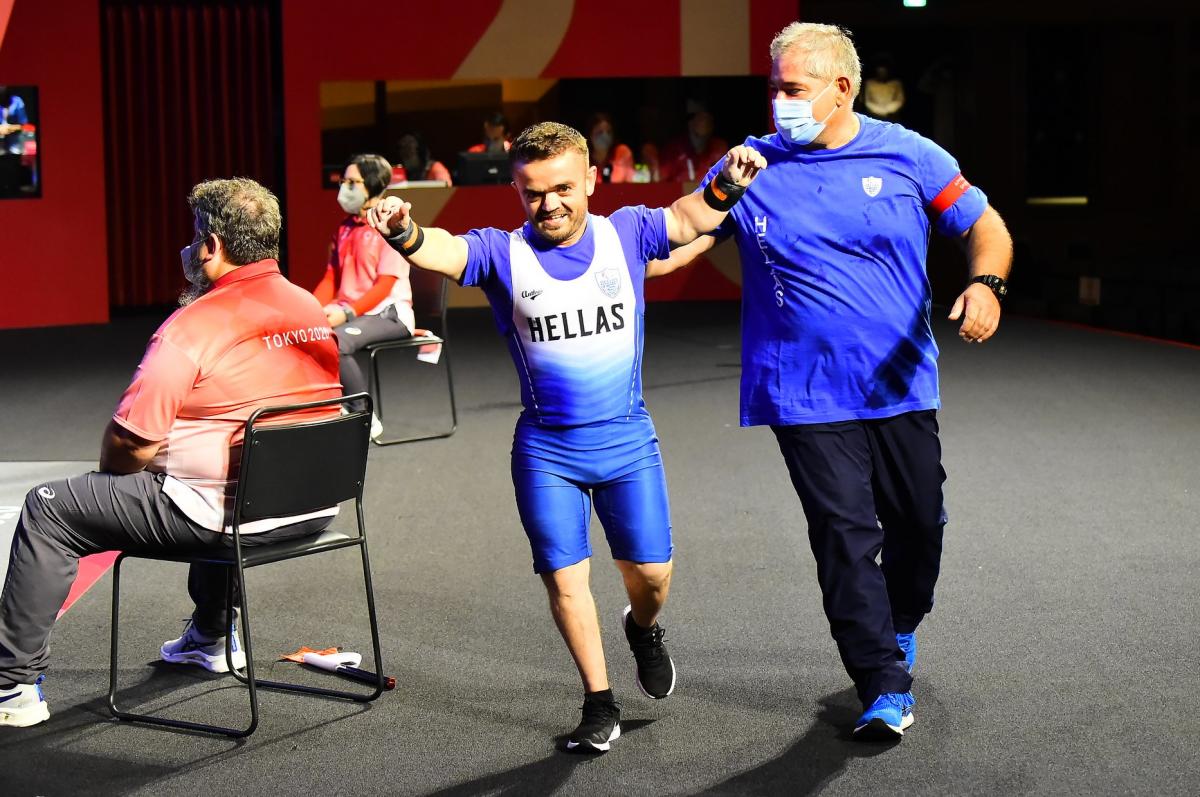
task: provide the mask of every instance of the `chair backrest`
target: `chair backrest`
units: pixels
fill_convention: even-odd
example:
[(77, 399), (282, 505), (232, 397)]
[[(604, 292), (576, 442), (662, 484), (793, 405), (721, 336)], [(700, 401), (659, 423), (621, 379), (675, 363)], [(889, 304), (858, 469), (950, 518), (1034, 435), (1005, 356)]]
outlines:
[[(333, 506), (346, 500), (361, 498), (370, 443), (371, 405), (366, 393), (322, 401), (259, 409), (247, 420), (236, 499), (241, 521), (297, 515)], [(269, 422), (271, 416), (312, 408), (340, 405), (352, 398), (367, 400), (364, 411), (324, 419), (283, 424)]]
[(448, 280), (438, 272), (412, 267), (409, 276), (413, 299), (413, 308), (418, 327), (431, 328), (430, 322), (434, 322), (432, 326), (436, 331), (443, 332), (448, 292)]

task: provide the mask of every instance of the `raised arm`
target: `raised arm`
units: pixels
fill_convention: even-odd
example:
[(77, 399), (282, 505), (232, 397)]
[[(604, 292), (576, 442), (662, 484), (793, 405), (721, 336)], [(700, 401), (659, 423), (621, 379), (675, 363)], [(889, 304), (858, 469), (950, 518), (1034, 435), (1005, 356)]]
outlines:
[[(960, 238), (968, 260), (969, 280), (990, 274), (1006, 280), (1011, 268), (1013, 253), (1012, 239), (1000, 215), (989, 204), (980, 217)], [(954, 303), (949, 316), (950, 320), (964, 319), (958, 334), (964, 341), (982, 343), (992, 336), (998, 327), (1001, 313), (999, 301), (991, 288), (979, 282), (971, 282)]]
[(466, 242), (441, 228), (421, 227), (410, 217), (411, 204), (395, 196), (388, 196), (368, 211), (367, 216), (368, 223), (382, 235), (393, 248), (418, 267), (437, 272), (457, 281), (461, 278), (467, 264), (468, 250)]
[(727, 153), (721, 170), (705, 188), (702, 192), (688, 194), (672, 203), (665, 211), (667, 235), (672, 244), (681, 245), (689, 244), (703, 234), (717, 228), (724, 220), (729, 211), (744, 193), (757, 174), (767, 165), (763, 155), (753, 148), (742, 145), (733, 148)]
[(657, 277), (664, 276), (689, 265), (698, 257), (713, 248), (717, 241), (716, 236), (703, 234), (690, 243), (673, 249), (669, 257), (665, 259), (648, 261), (646, 269), (646, 278), (651, 279)]

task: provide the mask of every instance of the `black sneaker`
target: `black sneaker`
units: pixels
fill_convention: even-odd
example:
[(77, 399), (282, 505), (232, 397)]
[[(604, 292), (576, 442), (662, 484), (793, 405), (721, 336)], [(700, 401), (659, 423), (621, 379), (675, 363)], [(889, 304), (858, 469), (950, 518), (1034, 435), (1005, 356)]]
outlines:
[(651, 629), (642, 629), (634, 622), (631, 613), (631, 606), (626, 606), (623, 612), (622, 622), (628, 642), (635, 658), (637, 673), (636, 680), (639, 688), (648, 698), (661, 699), (670, 695), (675, 688), (676, 674), (674, 665), (663, 643), (665, 631), (656, 621)]
[(582, 720), (575, 730), (568, 736), (566, 743), (566, 751), (581, 753), (600, 753), (608, 751), (611, 747), (611, 743), (620, 737), (620, 708), (618, 703), (612, 700), (601, 700), (585, 696), (582, 712)]

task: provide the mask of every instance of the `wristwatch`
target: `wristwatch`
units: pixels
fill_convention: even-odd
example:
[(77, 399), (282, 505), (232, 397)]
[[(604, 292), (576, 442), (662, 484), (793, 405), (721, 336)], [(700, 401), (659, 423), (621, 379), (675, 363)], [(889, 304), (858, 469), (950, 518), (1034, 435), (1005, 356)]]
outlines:
[(998, 300), (1002, 302), (1008, 292), (1008, 286), (1006, 281), (998, 276), (989, 274), (977, 276), (971, 279), (969, 284), (978, 283), (982, 283), (992, 290)]

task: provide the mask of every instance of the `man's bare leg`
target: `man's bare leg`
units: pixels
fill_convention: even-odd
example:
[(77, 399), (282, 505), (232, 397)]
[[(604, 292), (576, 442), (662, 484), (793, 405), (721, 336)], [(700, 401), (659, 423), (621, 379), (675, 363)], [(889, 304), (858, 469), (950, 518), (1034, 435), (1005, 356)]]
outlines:
[(586, 692), (597, 692), (609, 689), (606, 667), (596, 607), (589, 586), (590, 558), (541, 576), (548, 593), (550, 608), (556, 624), (578, 669)]
[(668, 595), (673, 566), (673, 562), (657, 563), (639, 563), (623, 560), (615, 560), (622, 574), (631, 604), (623, 621), (625, 635), (636, 660), (638, 686), (646, 696), (656, 699), (666, 698), (674, 691), (676, 680), (675, 667), (663, 643), (665, 631), (656, 621)]
[(673, 569), (673, 561), (662, 563), (639, 563), (623, 560), (614, 560), (622, 575), (630, 601), (634, 623), (643, 628), (649, 628), (653, 626), (667, 598)]

